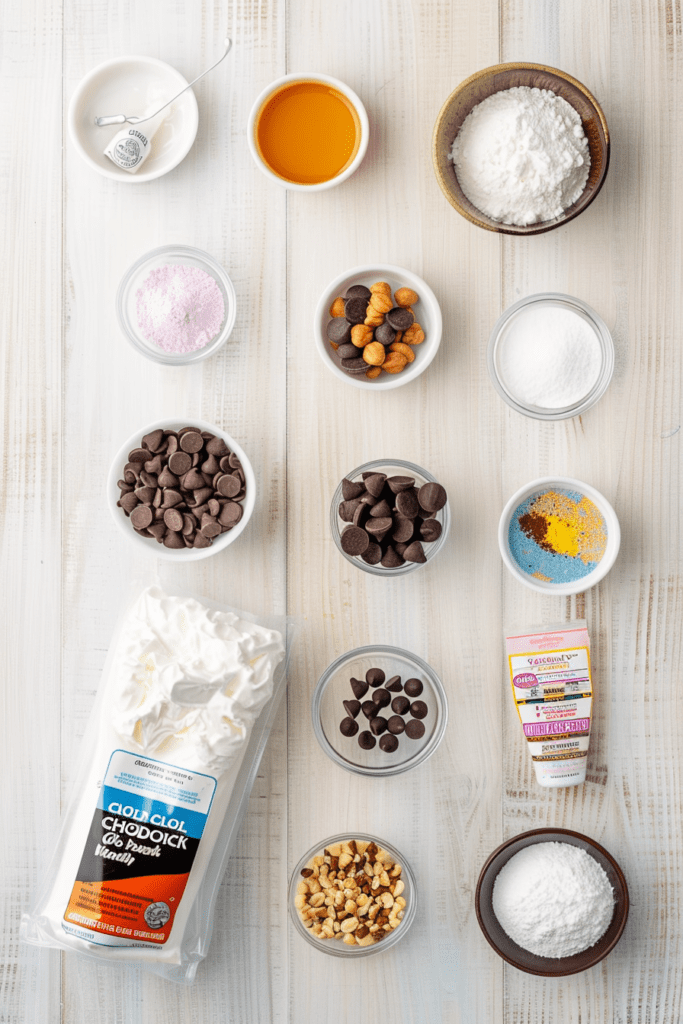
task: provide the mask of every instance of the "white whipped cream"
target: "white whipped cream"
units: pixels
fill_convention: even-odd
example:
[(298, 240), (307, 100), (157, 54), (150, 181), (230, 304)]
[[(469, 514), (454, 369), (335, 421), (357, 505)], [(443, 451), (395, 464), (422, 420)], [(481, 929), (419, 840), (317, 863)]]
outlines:
[(285, 653), (281, 634), (237, 617), (234, 613), (208, 609), (194, 599), (168, 596), (157, 586), (144, 591), (128, 615), (118, 639), (112, 670), (113, 685), (110, 694), (111, 725), (128, 749), (169, 760), (173, 763), (217, 776), (229, 769), (248, 739), (251, 726), (272, 694), (273, 671)]

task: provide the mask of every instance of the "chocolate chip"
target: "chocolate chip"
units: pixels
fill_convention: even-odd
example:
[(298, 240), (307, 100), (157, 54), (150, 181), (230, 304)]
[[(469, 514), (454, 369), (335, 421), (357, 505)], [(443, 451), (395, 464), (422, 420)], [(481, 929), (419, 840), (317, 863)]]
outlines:
[(360, 497), (364, 491), (364, 487), (362, 483), (358, 482), (354, 482), (347, 479), (342, 480), (342, 495), (345, 501)]
[(381, 739), (379, 743), (380, 749), (385, 752), (393, 752), (399, 747), (399, 742), (396, 736), (388, 733), (381, 737)]
[(204, 440), (199, 432), (193, 430), (189, 430), (185, 433), (183, 433), (179, 440), (180, 448), (187, 453), (193, 454), (198, 452), (203, 448)]
[(420, 700), (415, 700), (410, 706), (410, 714), (417, 719), (424, 719), (428, 714), (428, 708), (425, 702)]
[(350, 681), (351, 688), (355, 696), (359, 701), (367, 693), (369, 687), (367, 682), (352, 677)]
[[(364, 323), (366, 317), (367, 301), (365, 298), (358, 296), (353, 296), (346, 299), (344, 303), (344, 317), (352, 325)], [(331, 322), (335, 319), (342, 319), (340, 318), (334, 318)]]
[(390, 733), (397, 735), (401, 734), (405, 729), (405, 723), (403, 717), (400, 715), (392, 715), (388, 721), (388, 729)]
[(361, 709), (361, 703), (357, 700), (344, 700), (343, 705), (346, 711), (348, 716), (354, 719), (357, 717)]
[(131, 463), (143, 463), (147, 461), (149, 456), (148, 450), (141, 448), (136, 448), (129, 452), (128, 457), (128, 461)]
[[(219, 458), (229, 454), (232, 458), (235, 453), (231, 453), (227, 445), (223, 439), (218, 437), (214, 437), (206, 442), (206, 448), (207, 453), (216, 457)], [(237, 460), (237, 455), (233, 457)]]
[(370, 516), (377, 518), (391, 517), (391, 509), (386, 500), (383, 499), (378, 501), (376, 505), (372, 506), (370, 510)]
[(386, 707), (390, 703), (391, 697), (385, 688), (380, 688), (375, 690), (372, 697), (373, 702), (380, 708)]
[(419, 529), (420, 535), (425, 542), (431, 543), (436, 541), (441, 536), (442, 530), (442, 524), (436, 519), (431, 518), (422, 522)]
[(342, 366), (348, 373), (357, 374), (364, 373), (368, 370), (368, 365), (362, 357), (355, 357), (357, 358), (343, 359), (340, 361)]
[(233, 498), (238, 494), (241, 488), (241, 481), (236, 474), (224, 474), (218, 478), (215, 489), (218, 493), (224, 497)]
[(394, 698), (391, 703), (391, 707), (396, 715), (402, 715), (406, 714), (410, 706), (410, 701), (405, 696), (401, 695)]
[(183, 527), (183, 514), (173, 507), (164, 511), (163, 520), (168, 529), (175, 532), (181, 531)]
[(422, 508), (430, 512), (435, 512), (444, 507), (447, 501), (447, 494), (445, 488), (441, 485), (435, 482), (430, 482), (423, 485), (418, 492), (418, 499)]
[(328, 340), (340, 345), (349, 342), (351, 337), (351, 325), (344, 317), (337, 317), (329, 321), (326, 330)]
[(387, 346), (393, 343), (396, 337), (396, 331), (385, 321), (375, 329), (374, 339)]
[(418, 678), (412, 678), (407, 680), (404, 687), (405, 693), (411, 698), (419, 697), (423, 690), (423, 683)]
[(405, 732), (408, 737), (416, 740), (422, 738), (425, 733), (425, 727), (422, 721), (411, 719), (406, 724)]
[(370, 542), (370, 538), (364, 529), (354, 526), (347, 526), (341, 535), (341, 542), (342, 550), (347, 554), (353, 556), (362, 555), (367, 548)]
[(366, 550), (361, 557), (367, 564), (374, 565), (378, 564), (381, 560), (382, 556), (382, 551), (379, 543), (371, 542)]
[(241, 520), (243, 513), (242, 507), (234, 501), (229, 501), (223, 505), (218, 517), (218, 522), (223, 526), (233, 527)]
[(381, 716), (376, 716), (370, 720), (370, 728), (374, 735), (379, 735), (387, 729), (387, 719)]
[(182, 537), (179, 533), (171, 531), (167, 531), (163, 539), (164, 546), (173, 549), (180, 549), (185, 547)]
[(365, 717), (369, 720), (376, 716), (377, 710), (376, 706), (372, 700), (366, 700), (361, 706), (361, 710)]
[(385, 474), (377, 473), (373, 473), (365, 479), (365, 488), (369, 494), (376, 498), (380, 498), (387, 478)]
[(337, 350), (337, 355), (341, 360), (348, 359), (354, 359), (358, 357), (359, 350), (352, 342), (346, 342), (348, 343), (340, 344)]
[(392, 517), (382, 517), (384, 518), (370, 519), (365, 525), (365, 531), (376, 539), (381, 539), (391, 529), (393, 522)]
[(164, 439), (164, 434), (162, 429), (157, 429), (142, 437), (141, 446), (148, 449), (153, 452), (156, 452), (160, 447)]
[(398, 493), (396, 499), (396, 507), (399, 513), (406, 518), (413, 519), (418, 515), (419, 509), (419, 505), (417, 496), (414, 490), (405, 490)]
[(424, 564), (427, 560), (421, 541), (414, 541), (404, 550), (404, 557), (406, 561), (422, 564)]
[(415, 480), (413, 477), (405, 476), (392, 476), (386, 481), (389, 487), (394, 494), (398, 494), (399, 492), (411, 489), (415, 484)]
[(395, 692), (400, 692), (402, 688), (401, 678), (399, 675), (395, 675), (386, 682), (385, 687), (388, 691)]
[(372, 293), (371, 293), (370, 289), (362, 285), (353, 285), (347, 289), (345, 299), (354, 298), (360, 298), (364, 300), (367, 305)]
[(387, 312), (385, 319), (395, 331), (401, 331), (407, 330), (414, 323), (414, 316), (412, 312), (406, 308), (402, 307), (395, 307)]
[(153, 513), (151, 508), (147, 505), (139, 505), (133, 509), (130, 515), (131, 522), (136, 529), (141, 530), (149, 526), (153, 519)]
[(369, 750), (374, 748), (377, 742), (375, 737), (371, 732), (366, 730), (360, 733), (358, 740), (359, 745), (362, 749)]
[(134, 492), (127, 492), (122, 495), (118, 503), (118, 505), (124, 509), (129, 515), (139, 502), (138, 498)]
[(181, 452), (179, 451), (170, 456), (168, 466), (172, 473), (179, 477), (181, 477), (191, 469), (191, 457), (185, 452)]
[(370, 668), (366, 673), (366, 680), (370, 687), (375, 688), (382, 685), (385, 681), (386, 676), (383, 670), (378, 668)]
[(392, 534), (393, 540), (399, 543), (404, 543), (408, 541), (412, 538), (414, 530), (414, 520), (403, 516), (397, 516), (394, 522), (395, 528)]
[(385, 568), (395, 568), (404, 564), (404, 558), (390, 545), (387, 549), (382, 558), (381, 563)]
[(350, 717), (345, 717), (340, 724), (340, 732), (345, 736), (350, 737), (356, 734), (359, 729), (359, 724)]
[(338, 510), (340, 518), (346, 522), (353, 522), (354, 514), (357, 509), (361, 507), (361, 502), (357, 499), (354, 499), (346, 501), (342, 501), (339, 506)]

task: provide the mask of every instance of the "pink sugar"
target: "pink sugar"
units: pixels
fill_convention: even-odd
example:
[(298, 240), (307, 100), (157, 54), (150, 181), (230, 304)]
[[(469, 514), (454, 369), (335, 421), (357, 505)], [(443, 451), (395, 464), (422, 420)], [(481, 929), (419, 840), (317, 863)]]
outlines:
[(171, 353), (185, 353), (195, 351), (205, 346), (219, 334), (225, 315), (225, 306), (222, 293), (215, 279), (202, 269), (190, 266), (170, 264), (152, 270), (136, 293), (138, 326), (143, 336), (165, 351)]

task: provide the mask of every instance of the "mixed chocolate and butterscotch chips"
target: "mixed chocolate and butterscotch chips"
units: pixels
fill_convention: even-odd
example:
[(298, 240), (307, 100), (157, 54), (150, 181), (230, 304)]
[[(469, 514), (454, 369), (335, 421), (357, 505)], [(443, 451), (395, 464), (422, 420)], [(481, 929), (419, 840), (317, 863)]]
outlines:
[(387, 282), (379, 281), (368, 288), (362, 285), (355, 285), (349, 288), (345, 296), (336, 297), (329, 310), (331, 318), (327, 326), (327, 337), (340, 360), (342, 368), (351, 375), (363, 375), (369, 380), (377, 379), (383, 372), (396, 375), (415, 359), (414, 346), (421, 344), (425, 338), (424, 329), (416, 322), (413, 306), (419, 302), (419, 296), (414, 290), (404, 287), (397, 289), (392, 298), (391, 287)]
[(406, 562), (425, 563), (427, 559), (423, 544), (437, 541), (442, 532), (442, 524), (434, 515), (446, 505), (447, 495), (443, 486), (434, 482), (426, 483), (419, 488), (415, 486), (415, 478), (407, 476), (390, 476), (376, 472), (363, 472), (361, 481), (342, 480), (342, 500), (338, 509), (339, 517), (348, 524), (341, 532), (341, 547), (346, 554), (361, 558), (370, 565), (380, 564), (385, 569), (398, 568)]
[[(404, 686), (400, 676), (396, 675), (387, 680), (384, 671), (378, 667), (367, 670), (365, 681), (351, 677), (350, 683), (355, 699), (342, 701), (346, 716), (340, 723), (340, 733), (349, 738), (359, 733), (359, 725), (356, 719), (361, 712), (369, 722), (369, 728), (360, 732), (358, 743), (363, 750), (370, 750), (376, 747), (378, 735), (380, 750), (389, 753), (396, 751), (399, 745), (398, 736), (404, 733), (410, 739), (421, 739), (425, 733), (425, 727), (422, 720), (428, 716), (428, 707), (424, 701), (408, 699), (419, 697), (423, 691), (423, 682), (416, 678), (408, 679)], [(389, 706), (393, 714), (388, 718), (380, 713)], [(374, 691), (372, 698), (361, 702), (371, 687)], [(410, 716), (407, 722), (404, 716)]]
[(243, 514), (242, 502), (246, 495), (245, 476), (239, 459), (220, 437), (188, 425), (178, 431), (157, 429), (144, 436), (139, 447), (130, 450), (119, 486), (121, 494), (117, 505), (122, 508), (137, 533), (143, 537), (153, 539), (171, 549), (204, 548), (211, 546), (214, 538), (230, 530), (240, 522)]
[(347, 945), (369, 946), (381, 941), (400, 924), (406, 907), (405, 884), (401, 877), (402, 867), (391, 855), (373, 843), (352, 839), (324, 848), (322, 855), (313, 857), (301, 872), (302, 880), (298, 883), (295, 905), (305, 926), (320, 940), (340, 940)]

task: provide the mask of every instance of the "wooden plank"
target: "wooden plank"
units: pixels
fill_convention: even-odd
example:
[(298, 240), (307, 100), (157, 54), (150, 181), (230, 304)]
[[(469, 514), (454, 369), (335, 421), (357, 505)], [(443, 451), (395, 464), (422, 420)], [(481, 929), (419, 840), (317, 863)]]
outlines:
[[(291, 1021), (377, 1016), (406, 1022), (496, 1020), (502, 1015), (502, 970), (480, 935), (473, 912), (474, 868), (500, 840), (500, 713), (497, 690), (484, 682), (498, 666), (498, 650), (489, 640), (500, 632), (499, 556), (485, 538), (493, 536), (500, 495), (496, 472), (500, 411), (491, 401), (482, 348), (499, 302), (499, 239), (471, 228), (445, 203), (431, 169), (431, 131), (441, 104), (462, 77), (498, 58), (497, 5), (356, 3), (289, 5), (288, 71), (324, 71), (347, 82), (365, 102), (372, 127), (369, 153), (357, 174), (339, 188), (313, 195), (290, 194), (288, 208), (289, 324), (289, 608), (306, 622), (289, 696), (290, 747), (289, 866), (312, 844), (344, 829), (365, 829), (396, 844), (418, 871), (422, 907), (413, 931), (392, 951), (352, 966), (341, 964), (292, 937), (289, 964)], [(423, 655), (443, 677), (452, 709), (447, 738), (431, 762), (407, 775), (386, 780), (359, 779), (332, 765), (317, 747), (310, 726), (310, 700), (317, 679), (332, 658), (360, 644), (389, 642)], [(384, 394), (363, 393), (333, 379), (313, 353), (311, 322), (318, 295), (344, 269), (374, 261), (397, 263), (422, 275), (438, 295), (444, 315), (444, 337), (438, 358), (418, 382)], [(332, 491), (343, 475), (367, 459), (398, 455), (430, 469), (449, 488), (455, 519), (453, 534), (436, 564), (403, 580), (374, 579), (345, 562), (334, 548), (326, 523)]]
[(0, 73), (0, 129), (4, 143), (0, 157), (0, 197), (5, 214), (0, 253), (5, 278), (0, 305), (0, 335), (3, 341), (0, 373), (3, 413), (0, 422), (0, 449), (2, 453), (1, 525), (2, 617), (0, 721), (2, 725), (3, 826), (0, 834), (1, 888), (0, 1016), (12, 1024), (38, 1020), (51, 1024), (59, 1020), (60, 981), (58, 955), (19, 945), (18, 926), (49, 860), (46, 838), (58, 824), (60, 736), (59, 721), (61, 561), (60, 557), (61, 263), (61, 4), (29, 0), (24, 4), (3, 5), (0, 14), (3, 57)]
[[(284, 194), (271, 194), (243, 144), (246, 114), (261, 86), (284, 70), (284, 27), (281, 3), (244, 2), (230, 6), (210, 0), (170, 11), (162, 1), (138, 6), (127, 1), (87, 7), (70, 0), (65, 7), (66, 101), (84, 74), (100, 61), (119, 54), (140, 53), (160, 57), (191, 79), (217, 57), (226, 33), (235, 41), (228, 60), (196, 87), (201, 122), (195, 145), (183, 163), (169, 175), (152, 183), (120, 185), (95, 175), (67, 144), (67, 193), (65, 235), (67, 313), (64, 438), (65, 589), (64, 598), (64, 733), (69, 739), (64, 766), (65, 786), (73, 776), (74, 761), (117, 614), (131, 578), (159, 572), (160, 579), (258, 614), (285, 612), (284, 514), (285, 418), (285, 363), (272, 348), (284, 326)], [(192, 990), (181, 990), (153, 977), (64, 958), (64, 1022), (110, 1022), (114, 1011), (127, 1022), (255, 1020), (283, 1020), (286, 995), (277, 960), (286, 942), (286, 921), (273, 905), (272, 890), (286, 886), (281, 852), (284, 842), (286, 728), (282, 722), (269, 749), (218, 901), (212, 950)], [(89, 458), (89, 479), (102, 482), (118, 446), (136, 429), (163, 416), (200, 417), (229, 431), (244, 447), (254, 465), (259, 487), (256, 511), (246, 533), (225, 553), (187, 567), (157, 562), (153, 544), (146, 558), (125, 543), (109, 520), (101, 485), (83, 488), (83, 455)], [(123, 272), (143, 252), (172, 241), (207, 249), (227, 270), (237, 290), (238, 319), (226, 347), (216, 356), (193, 368), (161, 368), (134, 353), (119, 331), (114, 315), (114, 295)], [(268, 886), (262, 885), (266, 865), (272, 876)]]

